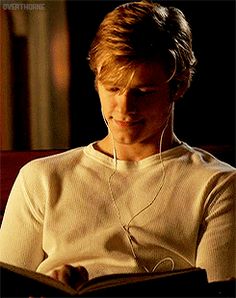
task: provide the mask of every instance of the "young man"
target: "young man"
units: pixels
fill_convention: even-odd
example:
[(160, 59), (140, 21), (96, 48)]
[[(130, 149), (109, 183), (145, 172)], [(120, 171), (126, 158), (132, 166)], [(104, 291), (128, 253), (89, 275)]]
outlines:
[(78, 280), (97, 276), (111, 273), (168, 271), (192, 267), (200, 267), (206, 269), (209, 281), (225, 280), (234, 276), (234, 214), (235, 182), (236, 172), (234, 168), (218, 160), (203, 150), (191, 147), (178, 139), (173, 130), (174, 103), (183, 95), (190, 84), (196, 61), (192, 49), (192, 41), (190, 28), (182, 12), (177, 9), (143, 1), (128, 3), (120, 6), (106, 16), (99, 28), (91, 47), (89, 54), (90, 65), (95, 74), (95, 86), (100, 97), (103, 117), (109, 131), (106, 137), (85, 147), (70, 150), (65, 153), (31, 162), (22, 169), (11, 192), (1, 230), (1, 261), (44, 273), (70, 284), (74, 274), (78, 274)]

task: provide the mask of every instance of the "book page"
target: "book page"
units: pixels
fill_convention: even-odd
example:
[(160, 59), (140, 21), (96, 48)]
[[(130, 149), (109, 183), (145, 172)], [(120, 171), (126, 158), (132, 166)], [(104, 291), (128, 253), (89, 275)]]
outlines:
[(159, 293), (167, 290), (172, 295), (177, 293), (193, 293), (193, 291), (204, 292), (208, 284), (206, 272), (205, 270), (198, 268), (190, 268), (186, 269), (162, 273), (158, 272), (152, 273), (131, 273), (111, 274), (94, 278), (85, 283), (78, 288), (79, 295), (87, 295), (96, 293), (98, 295), (112, 295), (113, 292), (117, 297), (124, 294), (130, 296), (139, 296), (152, 294), (153, 287), (159, 287)]

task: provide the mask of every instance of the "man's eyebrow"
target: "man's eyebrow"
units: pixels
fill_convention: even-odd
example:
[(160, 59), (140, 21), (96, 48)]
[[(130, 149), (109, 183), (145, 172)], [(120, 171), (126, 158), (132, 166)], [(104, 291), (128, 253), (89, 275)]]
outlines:
[(103, 80), (99, 82), (103, 85), (107, 85), (111, 86), (112, 85), (117, 85), (115, 86), (119, 85), (114, 81), (108, 80)]
[(120, 84), (113, 81), (105, 81), (100, 83), (105, 87), (115, 87), (121, 89), (126, 88)]
[[(134, 86), (130, 86), (130, 89), (158, 89), (163, 85), (161, 84), (151, 83), (153, 84), (138, 84)], [(117, 82), (116, 82), (109, 80), (104, 80), (102, 81), (101, 82), (101, 83), (104, 87), (109, 86), (109, 87), (112, 86), (116, 87), (120, 89), (125, 88), (125, 87), (120, 84)]]
[(160, 87), (160, 85), (156, 84), (139, 84), (141, 85), (137, 85), (132, 88), (135, 89), (146, 89), (144, 88), (149, 89), (159, 89)]
[(114, 82), (110, 81), (106, 81), (102, 82), (103, 85), (107, 85), (111, 86), (116, 85), (116, 86), (118, 85)]

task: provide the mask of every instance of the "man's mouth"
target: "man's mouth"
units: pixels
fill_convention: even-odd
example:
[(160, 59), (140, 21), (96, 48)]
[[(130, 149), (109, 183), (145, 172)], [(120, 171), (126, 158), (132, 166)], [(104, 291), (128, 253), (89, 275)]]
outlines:
[(125, 128), (134, 127), (142, 124), (144, 122), (141, 120), (132, 120), (126, 121), (113, 119), (113, 120), (118, 127)]

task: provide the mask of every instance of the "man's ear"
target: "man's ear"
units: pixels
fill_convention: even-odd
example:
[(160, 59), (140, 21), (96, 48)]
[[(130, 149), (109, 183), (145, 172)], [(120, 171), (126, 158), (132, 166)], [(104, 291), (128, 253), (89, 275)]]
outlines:
[(182, 97), (185, 93), (189, 86), (190, 71), (188, 70), (186, 70), (179, 75), (177, 75), (174, 79), (174, 84), (171, 86), (172, 90), (172, 101), (176, 101), (175, 102)]

